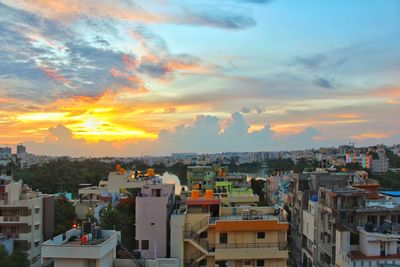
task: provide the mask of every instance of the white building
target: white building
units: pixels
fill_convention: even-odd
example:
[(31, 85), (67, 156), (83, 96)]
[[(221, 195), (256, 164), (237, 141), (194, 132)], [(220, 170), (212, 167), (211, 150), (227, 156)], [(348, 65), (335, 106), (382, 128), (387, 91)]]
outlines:
[(120, 232), (112, 230), (100, 230), (96, 232), (96, 236), (89, 234), (84, 235), (80, 228), (68, 230), (65, 234), (61, 234), (47, 241), (42, 244), (42, 258), (44, 263), (49, 264), (52, 260), (54, 263), (54, 267), (113, 267), (113, 262), (116, 257), (116, 247), (120, 238)]
[(344, 231), (336, 230), (336, 255), (335, 262), (337, 267), (360, 267), (364, 266), (373, 267), (378, 267), (384, 264), (393, 264), (400, 265), (400, 252), (399, 254), (400, 246), (400, 235), (396, 233), (391, 233), (368, 231), (362, 227), (358, 227), (359, 234), (359, 238), (358, 242), (351, 242), (351, 233), (348, 231)]

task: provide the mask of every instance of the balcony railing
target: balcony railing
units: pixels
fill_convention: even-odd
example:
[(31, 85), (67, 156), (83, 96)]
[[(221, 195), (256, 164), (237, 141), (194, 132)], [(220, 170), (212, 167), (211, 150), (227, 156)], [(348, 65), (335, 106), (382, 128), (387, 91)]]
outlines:
[(251, 248), (277, 248), (280, 250), (287, 250), (287, 243), (285, 242), (270, 242), (266, 243), (233, 243), (219, 244), (215, 244), (215, 249), (232, 249)]

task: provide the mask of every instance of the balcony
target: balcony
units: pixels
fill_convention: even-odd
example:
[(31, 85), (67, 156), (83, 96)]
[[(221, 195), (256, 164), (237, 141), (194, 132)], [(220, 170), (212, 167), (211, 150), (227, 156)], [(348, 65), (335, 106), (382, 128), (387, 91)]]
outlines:
[(287, 259), (288, 257), (287, 242), (271, 242), (269, 243), (237, 243), (219, 244), (215, 244), (215, 260), (233, 260), (256, 259)]

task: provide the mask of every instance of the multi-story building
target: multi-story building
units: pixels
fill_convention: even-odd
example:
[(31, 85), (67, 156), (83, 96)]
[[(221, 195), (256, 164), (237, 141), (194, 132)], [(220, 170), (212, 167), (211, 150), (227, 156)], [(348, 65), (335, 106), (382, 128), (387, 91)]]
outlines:
[(197, 191), (192, 191), (192, 196), (186, 200), (186, 212), (179, 214), (173, 214), (171, 218), (171, 256), (180, 259), (180, 266), (275, 266), (284, 267), (288, 258), (287, 239), (288, 224), (280, 210), (276, 210), (272, 207), (250, 207), (246, 206), (226, 207), (221, 206), (221, 199), (213, 198), (213, 192), (207, 191), (205, 197), (200, 197)]
[(136, 198), (135, 218), (136, 222), (136, 248), (141, 254), (142, 258), (149, 259), (164, 258), (169, 256), (169, 228), (170, 216), (175, 207), (175, 184), (149, 184), (142, 186), (141, 192)]
[(41, 251), (40, 246), (45, 238), (50, 238), (53, 230), (54, 218), (54, 196), (44, 195), (40, 192), (32, 191), (28, 186), (23, 184), (22, 181), (13, 181), (11, 177), (0, 177), (0, 232), (5, 235), (12, 237), (14, 240), (14, 249), (18, 249), (27, 253), (31, 266), (40, 266), (40, 261)]
[(335, 265), (338, 267), (360, 267), (364, 266), (377, 267), (390, 265), (391, 266), (400, 266), (400, 239), (399, 228), (395, 229), (393, 224), (390, 221), (385, 223), (385, 225), (375, 230), (371, 225), (367, 225), (364, 227), (358, 227), (357, 230), (358, 234), (357, 238), (353, 238), (353, 233), (344, 228), (336, 229), (336, 254)]
[(26, 147), (21, 144), (18, 144), (16, 148), (17, 152), (17, 154), (21, 154), (26, 153)]
[(302, 256), (303, 254), (302, 262), (304, 267), (310, 267), (316, 265), (317, 246), (318, 242), (317, 237), (317, 230), (318, 224), (317, 226), (318, 206), (318, 200), (315, 194), (310, 201), (309, 199), (308, 206), (308, 210), (303, 210), (302, 219), (303, 223), (302, 224), (302, 231), (304, 238), (303, 237)]
[(211, 166), (189, 166), (187, 169), (187, 178), (188, 186), (189, 190), (194, 189), (202, 190), (205, 189), (213, 189), (215, 185), (215, 180), (216, 174), (213, 167)]
[(116, 247), (120, 239), (120, 232), (113, 230), (102, 230), (96, 226), (93, 230), (91, 229), (86, 233), (81, 228), (75, 228), (46, 241), (42, 245), (42, 259), (45, 264), (51, 264), (52, 261), (55, 267), (68, 267), (72, 266), (81, 267), (114, 267), (113, 262), (116, 257)]
[(0, 158), (9, 158), (11, 155), (12, 151), (10, 147), (0, 147)]
[(384, 173), (388, 171), (389, 169), (389, 160), (386, 156), (385, 149), (384, 147), (378, 147), (375, 151), (376, 154), (377, 152), (377, 157), (372, 159), (372, 165), (371, 169), (372, 173)]

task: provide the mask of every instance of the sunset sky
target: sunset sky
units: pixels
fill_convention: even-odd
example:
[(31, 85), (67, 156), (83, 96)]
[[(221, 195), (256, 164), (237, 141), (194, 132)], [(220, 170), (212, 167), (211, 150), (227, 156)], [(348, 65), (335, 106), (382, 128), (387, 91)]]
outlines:
[(321, 0), (298, 1), (282, 0), (140, 0), (108, 1), (104, 0), (68, 1), (37, 0), (33, 1), (0, 0), (0, 145), (26, 144), (29, 152), (48, 155), (103, 156), (165, 155), (174, 152), (200, 152), (287, 150), (329, 146), (354, 142), (360, 146), (380, 143), (391, 144), (400, 142), (400, 0), (375, 1)]

